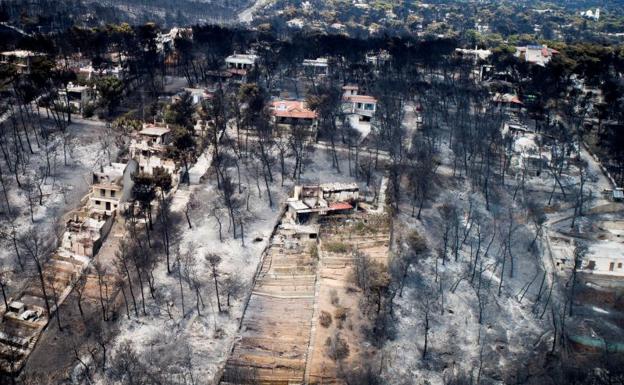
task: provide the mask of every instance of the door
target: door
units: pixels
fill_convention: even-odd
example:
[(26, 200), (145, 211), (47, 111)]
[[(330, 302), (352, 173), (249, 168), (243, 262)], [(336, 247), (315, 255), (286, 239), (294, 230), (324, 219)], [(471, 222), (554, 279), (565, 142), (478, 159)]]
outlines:
[(106, 206), (104, 207), (106, 207), (106, 211), (110, 211), (111, 209), (111, 204), (110, 202), (106, 202)]
[(614, 269), (615, 263), (613, 262), (611, 262), (609, 267), (609, 271), (612, 271), (610, 272), (614, 271)]

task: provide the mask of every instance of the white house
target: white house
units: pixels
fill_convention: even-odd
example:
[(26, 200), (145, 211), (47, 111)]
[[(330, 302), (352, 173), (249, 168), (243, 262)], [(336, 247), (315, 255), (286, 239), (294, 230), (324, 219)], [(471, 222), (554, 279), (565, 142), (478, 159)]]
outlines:
[(170, 51), (174, 49), (175, 43), (176, 38), (184, 38), (193, 39), (193, 33), (192, 28), (183, 28), (175, 27), (166, 33), (159, 33), (156, 39), (156, 44), (158, 52), (163, 52)]
[(516, 51), (515, 56), (521, 58), (530, 63), (537, 64), (535, 65), (545, 66), (552, 58), (552, 56), (558, 54), (559, 52), (553, 49), (549, 48), (545, 45), (530, 45), (522, 47), (516, 47)]
[(69, 105), (72, 110), (82, 114), (84, 108), (91, 103), (95, 102), (96, 94), (94, 87), (80, 85), (76, 85), (70, 82), (67, 87), (67, 92), (63, 89), (59, 90), (59, 102), (64, 105)]
[(617, 276), (624, 277), (624, 243), (612, 241), (599, 241), (589, 247), (589, 253), (582, 262), (581, 269), (582, 272), (590, 274)]
[(365, 59), (366, 63), (378, 68), (383, 67), (386, 63), (390, 61), (391, 57), (389, 53), (385, 50), (382, 50), (378, 52), (371, 52), (367, 53)]
[(475, 47), (475, 49), (470, 49), (456, 48), (455, 51), (460, 54), (474, 57), (476, 63), (478, 59), (481, 60), (486, 60), (492, 54), (491, 50), (487, 49), (479, 49)]
[(177, 166), (174, 160), (167, 157), (167, 146), (171, 143), (172, 139), (171, 131), (168, 126), (164, 125), (150, 124), (144, 124), (143, 129), (132, 137), (130, 148), (130, 157), (138, 163), (138, 171), (149, 174), (153, 173), (154, 168), (161, 167), (165, 169), (171, 174), (175, 181)]
[(110, 216), (115, 214), (119, 209), (121, 204), (129, 199), (131, 194), (132, 184), (131, 176), (136, 170), (136, 162), (130, 162), (127, 164), (115, 163), (102, 167), (100, 170), (93, 173), (93, 183), (91, 187), (91, 191), (89, 195), (88, 208), (90, 212), (105, 214)]
[(343, 87), (343, 112), (347, 114), (353, 114), (358, 116), (360, 121), (370, 121), (376, 111), (377, 101), (373, 96), (359, 94), (359, 88), (356, 86), (350, 86), (348, 85)]
[(96, 79), (102, 77), (106, 77), (110, 76), (118, 79), (122, 79), (124, 75), (124, 69), (119, 65), (106, 68), (96, 69), (91, 65), (87, 65), (81, 67), (77, 69), (77, 75), (81, 78), (88, 80)]
[(11, 64), (17, 67), (17, 72), (26, 74), (30, 73), (32, 61), (35, 58), (44, 56), (44, 54), (30, 51), (26, 50), (16, 50), (12, 51), (5, 51), (0, 53), (0, 63), (5, 64)]
[(329, 72), (328, 58), (318, 58), (316, 59), (304, 59), (303, 63), (302, 63), (305, 74), (313, 76), (318, 75), (323, 75), (327, 76)]
[(302, 29), (305, 25), (305, 23), (303, 19), (299, 18), (294, 18), (289, 20), (285, 23), (291, 28)]
[(254, 67), (258, 60), (258, 56), (254, 54), (234, 54), (229, 56), (225, 59), (226, 69), (229, 70), (233, 70), (236, 72), (241, 71), (248, 71)]
[(596, 8), (595, 12), (590, 9), (585, 11), (581, 11), (580, 15), (585, 18), (588, 19), (592, 20), (597, 21), (600, 19), (600, 9), (598, 8)]
[[(211, 99), (213, 95), (208, 89), (204, 88), (190, 88), (186, 87), (188, 88), (184, 88), (182, 92), (187, 92), (191, 95), (192, 104), (195, 105), (202, 103), (203, 101)], [(173, 96), (174, 103), (179, 96), (179, 95)]]

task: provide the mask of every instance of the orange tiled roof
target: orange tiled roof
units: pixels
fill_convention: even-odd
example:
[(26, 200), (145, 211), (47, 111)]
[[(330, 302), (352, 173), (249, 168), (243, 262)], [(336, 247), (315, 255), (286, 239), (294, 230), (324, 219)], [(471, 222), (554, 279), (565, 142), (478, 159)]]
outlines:
[(354, 207), (350, 204), (346, 202), (334, 202), (329, 205), (329, 209), (332, 210), (348, 210), (353, 208)]
[(317, 117), (317, 113), (309, 109), (305, 104), (305, 102), (299, 101), (274, 101), (271, 105), (271, 115), (278, 117), (295, 118), (310, 119), (314, 119)]

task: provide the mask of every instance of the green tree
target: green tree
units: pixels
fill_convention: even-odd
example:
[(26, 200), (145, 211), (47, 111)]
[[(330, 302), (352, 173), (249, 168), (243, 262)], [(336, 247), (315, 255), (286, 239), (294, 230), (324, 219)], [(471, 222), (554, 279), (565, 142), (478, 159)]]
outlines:
[(183, 92), (177, 101), (167, 107), (165, 111), (164, 118), (166, 123), (179, 125), (189, 130), (193, 130), (195, 109), (192, 102), (192, 95), (188, 92)]
[(150, 243), (149, 231), (152, 227), (152, 217), (151, 213), (152, 203), (156, 196), (156, 192), (154, 180), (151, 175), (144, 173), (137, 173), (132, 178), (134, 183), (132, 189), (132, 196), (139, 204), (141, 211), (148, 222), (148, 226), (146, 226), (146, 234), (148, 238), (148, 243)]
[(190, 184), (190, 180), (188, 172), (189, 168), (188, 164), (195, 157), (195, 140), (192, 134), (187, 129), (178, 126), (173, 129), (173, 142), (171, 148), (171, 155), (176, 159), (184, 164), (184, 170), (183, 181), (186, 181), (189, 186)]
[(106, 108), (109, 116), (113, 114), (115, 110), (120, 104), (120, 100), (124, 90), (124, 85), (122, 81), (114, 77), (104, 77), (96, 81), (96, 86), (98, 91), (101, 98), (101, 103), (102, 107)]

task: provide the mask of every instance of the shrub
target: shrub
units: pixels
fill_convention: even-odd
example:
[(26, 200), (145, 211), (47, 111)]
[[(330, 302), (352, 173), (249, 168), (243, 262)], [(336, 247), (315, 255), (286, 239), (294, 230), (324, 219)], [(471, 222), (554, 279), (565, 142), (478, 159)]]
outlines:
[(349, 247), (347, 244), (340, 242), (328, 242), (325, 247), (328, 252), (339, 253), (345, 253), (349, 251)]
[(334, 306), (338, 306), (339, 304), (339, 298), (336, 289), (331, 289), (330, 293), (331, 303)]
[(344, 323), (347, 318), (348, 314), (348, 309), (347, 309), (343, 307), (339, 307), (335, 310), (334, 315), (335, 320), (336, 318), (336, 326), (338, 329), (342, 329)]
[(335, 310), (334, 314), (334, 318), (341, 321), (347, 320), (346, 319), (348, 315), (348, 309), (343, 307), (339, 307)]
[(94, 104), (90, 103), (83, 107), (83, 114), (82, 114), (84, 118), (90, 118), (94, 115), (96, 108), (96, 107)]
[(315, 243), (311, 245), (309, 251), (311, 255), (314, 259), (317, 259), (318, 257), (318, 248), (316, 243)]
[(336, 361), (344, 359), (348, 357), (350, 352), (349, 346), (346, 340), (344, 339), (338, 333), (333, 337), (328, 337), (325, 342), (326, 352), (327, 356), (331, 358)]
[(323, 327), (327, 328), (331, 325), (332, 321), (332, 317), (330, 313), (326, 311), (321, 311), (319, 318), (320, 323)]

